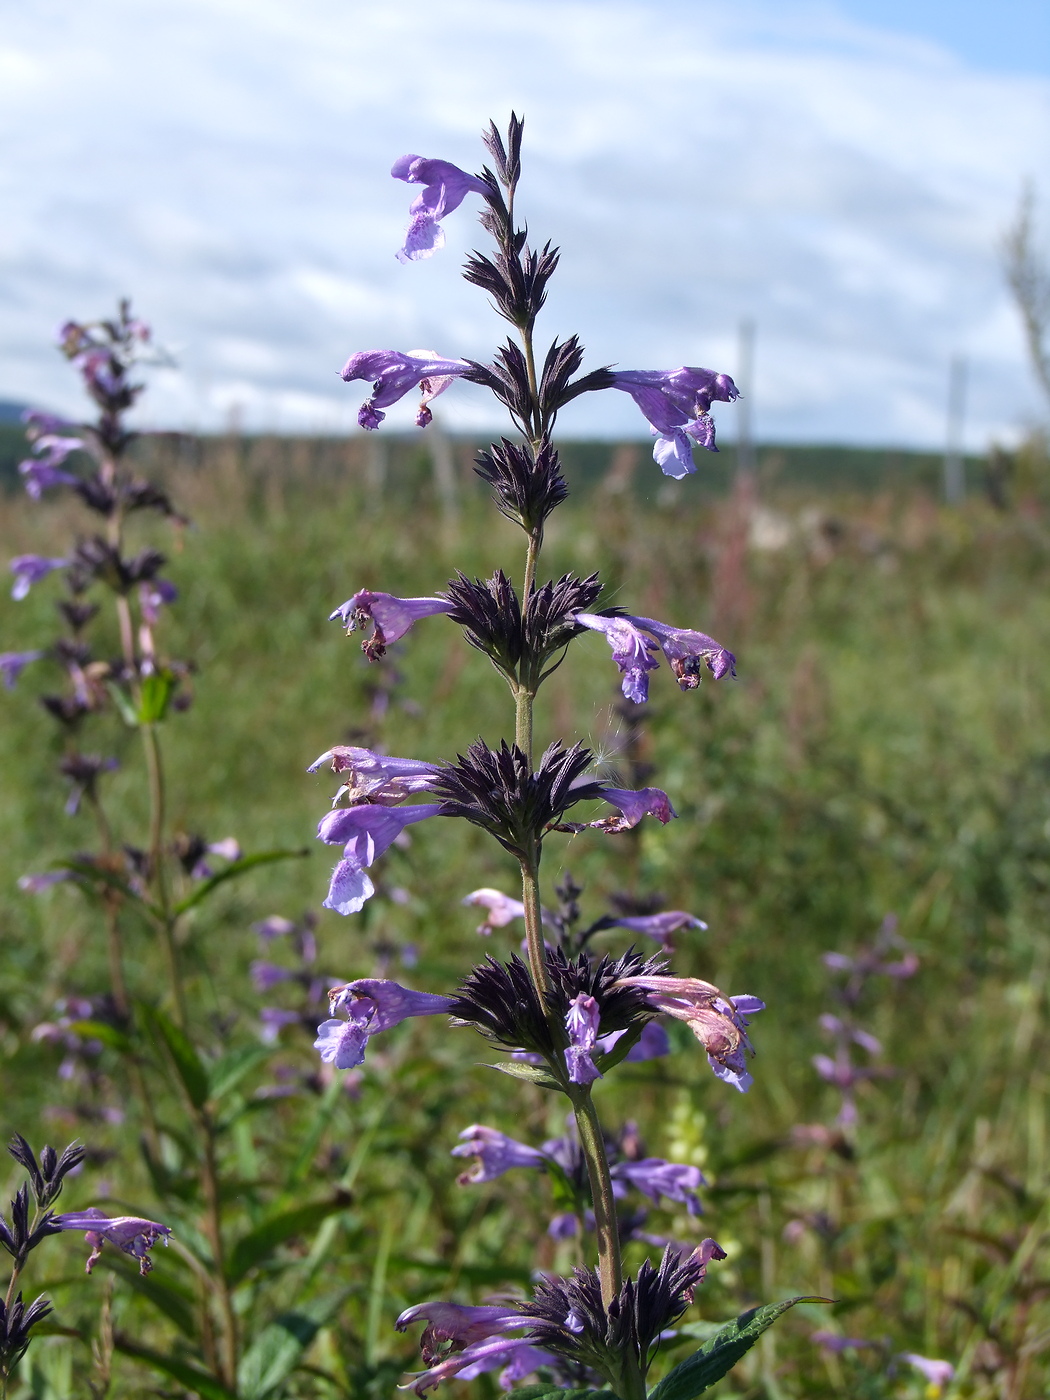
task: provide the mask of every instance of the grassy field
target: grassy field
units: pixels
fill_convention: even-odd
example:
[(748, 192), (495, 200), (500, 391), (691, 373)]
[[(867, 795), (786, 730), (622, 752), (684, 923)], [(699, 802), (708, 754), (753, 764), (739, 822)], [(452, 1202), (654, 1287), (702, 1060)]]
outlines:
[[(541, 695), (538, 736), (585, 740), (626, 780), (644, 764), (671, 796), (680, 820), (627, 838), (552, 836), (545, 851), (544, 900), (570, 871), (595, 918), (618, 892), (698, 914), (710, 928), (682, 935), (674, 967), (769, 1003), (755, 1025), (755, 1087), (745, 1098), (712, 1078), (695, 1046), (622, 1071), (598, 1096), (607, 1122), (636, 1121), (650, 1154), (704, 1166), (704, 1219), (653, 1207), (648, 1230), (683, 1240), (711, 1234), (728, 1249), (687, 1319), (722, 1320), (752, 1304), (805, 1292), (837, 1300), (798, 1308), (720, 1385), (720, 1393), (772, 1396), (923, 1395), (923, 1377), (890, 1356), (915, 1351), (959, 1366), (953, 1394), (1014, 1399), (1045, 1394), (1049, 1333), (1046, 1199), (1050, 1144), (1045, 1006), (1050, 892), (1050, 536), (1037, 506), (999, 514), (978, 500), (953, 512), (901, 475), (818, 492), (766, 454), (758, 490), (716, 491), (710, 482), (667, 483), (638, 448), (567, 453), (582, 490), (550, 523), (545, 573), (602, 571), (609, 603), (711, 633), (737, 654), (739, 676), (683, 696), (662, 670), (640, 725), (624, 713), (604, 640), (583, 638)], [(195, 1015), (213, 1049), (256, 1039), (260, 1004), (299, 1006), (294, 983), (260, 996), (248, 972), (260, 951), (252, 920), (320, 908), (330, 861), (312, 837), (332, 783), (303, 769), (332, 742), (365, 742), (431, 760), (510, 733), (513, 705), (497, 676), (442, 617), (420, 623), (378, 668), (326, 616), (358, 587), (416, 596), (438, 590), (453, 571), (520, 570), (518, 535), (468, 482), (462, 445), (452, 448), (454, 493), (435, 491), (429, 458), (400, 445), (383, 462), (358, 443), (155, 443), (148, 455), (192, 520), (166, 570), (182, 594), (164, 628), (165, 647), (197, 662), (194, 708), (166, 725), (174, 826), (255, 849), (315, 847), (308, 858), (268, 867), (225, 889), (187, 932)], [(340, 1207), (247, 1279), (237, 1300), (247, 1319), (265, 1296), (333, 1299), (301, 1370), (272, 1395), (385, 1397), (417, 1358), (391, 1325), (399, 1309), (437, 1292), (473, 1303), (573, 1257), (546, 1235), (548, 1183), (522, 1171), (485, 1186), (460, 1188), (449, 1152), (461, 1127), (484, 1121), (532, 1143), (563, 1129), (547, 1098), (477, 1066), (485, 1047), (437, 1021), (411, 1022), (374, 1045), (351, 1095), (326, 1091), (305, 1029), (286, 1029), (276, 1056), (244, 1083), (246, 1112), (227, 1145), (231, 1206), (255, 1222), (291, 1189), (313, 1202), (340, 1185)], [(64, 1209), (111, 1197), (149, 1215), (158, 1209), (137, 1146), (141, 1130), (109, 1049), (73, 1080), (56, 1077), (61, 1051), (32, 1038), (59, 998), (106, 991), (106, 959), (97, 910), (66, 885), (30, 899), (15, 880), (91, 843), (87, 819), (64, 816), (58, 745), (27, 672), (2, 705), (0, 1045), (4, 1058), (4, 1127), (38, 1141), (81, 1137), (93, 1152)], [(434, 821), (384, 861), (382, 892), (357, 918), (320, 917), (318, 971), (343, 978), (387, 974), (429, 991), (448, 991), (485, 950), (461, 897), (481, 885), (514, 892), (514, 863), (472, 829)], [(856, 1129), (835, 1127), (839, 1099), (811, 1063), (830, 1046), (817, 1017), (839, 1008), (822, 954), (870, 944), (888, 914), (921, 963), (910, 980), (873, 977), (855, 1014), (882, 1043), (886, 1072), (861, 1085)], [(0, 499), (7, 552), (59, 553), (84, 520), (74, 504)], [(89, 1346), (57, 1335), (31, 1351), (24, 1395), (86, 1395)], [(106, 791), (120, 826), (134, 833), (144, 816), (137, 738), (114, 723), (91, 747), (122, 760)], [(82, 1286), (56, 1246), (29, 1285), (52, 1289), (62, 1322), (94, 1337), (100, 1280)], [(30, 648), (51, 631), (53, 590), (44, 582), (22, 603), (0, 603), (5, 650)], [(122, 1333), (160, 1340), (175, 1332), (120, 1273), (112, 1307)], [(128, 921), (129, 977), (138, 996), (164, 1001), (163, 960), (145, 930)], [(150, 1373), (118, 1356), (111, 1395), (142, 1395)], [(838, 1353), (812, 1343), (817, 1328), (876, 1344)], [(514, 928), (493, 936), (493, 953), (516, 948)], [(168, 1250), (154, 1277), (174, 1277), (179, 1263)]]

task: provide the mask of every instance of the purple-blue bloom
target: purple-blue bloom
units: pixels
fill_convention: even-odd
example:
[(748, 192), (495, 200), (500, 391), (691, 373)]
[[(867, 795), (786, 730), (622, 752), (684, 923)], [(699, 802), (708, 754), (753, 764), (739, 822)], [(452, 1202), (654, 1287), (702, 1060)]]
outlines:
[(31, 650), (33, 651), (0, 653), (0, 675), (5, 686), (9, 689), (13, 688), (23, 669), (32, 662), (41, 659), (45, 656), (45, 652), (41, 650)]
[(675, 628), (650, 618), (632, 617), (630, 621), (649, 632), (656, 638), (682, 690), (694, 689), (699, 685), (701, 666), (705, 664), (717, 681), (728, 674), (735, 676), (735, 656), (711, 637), (695, 630)]
[(140, 1273), (146, 1275), (153, 1267), (148, 1251), (160, 1239), (166, 1244), (172, 1232), (169, 1226), (137, 1217), (123, 1217), (109, 1218), (96, 1206), (85, 1211), (60, 1214), (53, 1217), (51, 1223), (63, 1230), (83, 1230), (91, 1251), (86, 1266), (86, 1272), (90, 1274), (102, 1251), (103, 1244), (108, 1242), (139, 1260)]
[(677, 816), (666, 793), (660, 789), (647, 787), (637, 790), (622, 790), (605, 786), (601, 797), (619, 812), (619, 817), (609, 817), (589, 823), (591, 827), (613, 834), (632, 829), (647, 815), (655, 816), (662, 824), (666, 824), (673, 818)]
[(267, 993), (279, 984), (292, 980), (296, 977), (295, 971), (286, 967), (264, 960), (254, 960), (250, 967), (250, 973), (255, 989), (261, 993)]
[(318, 838), (327, 844), (344, 844), (344, 857), (335, 868), (323, 906), (345, 915), (358, 912), (374, 893), (374, 885), (365, 872), (376, 857), (384, 853), (408, 825), (439, 814), (443, 804), (423, 804), (397, 809), (368, 803), (347, 808), (339, 808), (326, 813), (318, 824)]
[(328, 1019), (318, 1027), (318, 1036), (314, 1043), (324, 1063), (331, 1063), (338, 1069), (353, 1068), (362, 1063), (368, 1039), (373, 1035), (390, 1028), (411, 1017), (447, 1012), (454, 1003), (454, 998), (407, 989), (392, 981), (383, 979), (359, 979), (353, 982), (333, 987), (328, 994), (332, 1013), (344, 1011), (348, 1020)]
[(661, 1196), (685, 1205), (689, 1214), (694, 1216), (703, 1213), (696, 1191), (706, 1181), (698, 1167), (673, 1163), (657, 1158), (647, 1158), (639, 1161), (619, 1161), (611, 1170), (612, 1177), (633, 1187), (659, 1205)]
[(67, 567), (70, 561), (64, 558), (51, 558), (35, 554), (24, 554), (12, 559), (9, 566), (14, 578), (11, 597), (16, 600), (24, 599), (28, 594), (32, 585), (40, 581), (53, 571)]
[(371, 623), (375, 625), (372, 634), (362, 642), (362, 649), (369, 660), (373, 662), (383, 655), (387, 645), (400, 639), (420, 618), (452, 612), (454, 604), (439, 597), (401, 598), (386, 593), (360, 590), (330, 614), (329, 621), (339, 619), (348, 634)]
[(428, 349), (403, 352), (392, 350), (376, 350), (353, 354), (343, 368), (340, 375), (345, 382), (364, 380), (373, 384), (373, 393), (359, 410), (358, 421), (362, 429), (377, 430), (386, 415), (381, 411), (401, 399), (418, 386), (423, 392), (416, 424), (424, 428), (432, 418), (428, 405), (431, 400), (446, 389), (455, 379), (467, 372), (470, 367), (465, 361), (444, 359)]
[(155, 626), (159, 619), (159, 611), (162, 606), (171, 604), (178, 597), (178, 591), (174, 584), (167, 580), (156, 578), (139, 585), (139, 598), (143, 619), (148, 626)]
[(481, 936), (489, 936), (495, 928), (504, 927), (516, 919), (524, 917), (525, 910), (522, 902), (512, 898), (495, 889), (486, 887), (472, 892), (460, 902), (464, 905), (484, 908), (486, 912), (483, 922), (478, 926), (477, 931)]
[(488, 192), (486, 185), (450, 162), (407, 154), (397, 160), (391, 170), (391, 177), (424, 187), (410, 206), (411, 221), (406, 233), (405, 244), (396, 256), (403, 263), (427, 258), (444, 245), (445, 235), (438, 221), (458, 207), (469, 191), (484, 195)]
[(591, 1057), (596, 1048), (598, 1026), (600, 1021), (600, 1008), (595, 998), (585, 993), (580, 993), (572, 1000), (565, 1018), (565, 1024), (570, 1043), (565, 1052), (570, 1082), (585, 1086), (602, 1077)]
[(612, 651), (612, 658), (623, 675), (622, 692), (627, 699), (640, 704), (648, 699), (648, 672), (658, 668), (659, 662), (652, 654), (658, 646), (637, 627), (634, 620), (626, 617), (610, 617), (582, 612), (573, 615), (573, 622), (590, 629), (603, 632)]
[(621, 371), (612, 373), (612, 387), (628, 392), (644, 414), (657, 438), (653, 456), (666, 475), (679, 479), (696, 471), (692, 456), (693, 443), (716, 452), (714, 424), (708, 413), (713, 401), (732, 402), (738, 397), (738, 390), (729, 376), (702, 368), (684, 366), (672, 371)]
[(74, 879), (73, 871), (60, 869), (51, 871), (35, 873), (28, 873), (20, 877), (17, 882), (18, 888), (25, 893), (40, 894), (58, 884)]
[(324, 753), (308, 767), (307, 772), (314, 772), (327, 762), (334, 773), (347, 775), (347, 780), (336, 794), (333, 803), (345, 796), (353, 803), (365, 801), (382, 805), (395, 805), (414, 793), (430, 790), (438, 766), (420, 760), (406, 759), (379, 754), (368, 749), (354, 746), (336, 745)]
[(460, 1132), (460, 1144), (450, 1151), (453, 1156), (475, 1158), (474, 1165), (457, 1178), (460, 1185), (475, 1184), (490, 1181), (515, 1167), (543, 1168), (547, 1159), (544, 1153), (485, 1125), (475, 1124)]
[(648, 672), (658, 668), (658, 660), (652, 655), (658, 648), (662, 650), (682, 690), (694, 689), (699, 685), (702, 666), (706, 665), (716, 679), (735, 672), (735, 656), (711, 637), (698, 631), (671, 627), (654, 619), (637, 616), (608, 617), (600, 614), (575, 613), (572, 620), (582, 626), (603, 632), (612, 650), (614, 661), (623, 675), (622, 689), (624, 696), (638, 704), (648, 699)]
[(282, 1008), (272, 1007), (261, 1007), (259, 1013), (259, 1018), (261, 1025), (260, 1035), (264, 1043), (273, 1044), (277, 1042), (280, 1032), (285, 1026), (299, 1023), (301, 1019), (300, 1014), (294, 1011)]
[[(624, 1063), (636, 1063), (670, 1055), (670, 1042), (666, 1030), (657, 1021), (650, 1021), (645, 1024), (638, 1039), (624, 1058)], [(599, 1038), (596, 1043), (597, 1047), (603, 1054), (611, 1052), (626, 1031), (615, 1031)]]
[(618, 927), (653, 938), (660, 943), (664, 952), (673, 953), (672, 935), (685, 928), (707, 930), (708, 926), (704, 921), (684, 911), (672, 910), (645, 916), (627, 916), (612, 920), (613, 926)]

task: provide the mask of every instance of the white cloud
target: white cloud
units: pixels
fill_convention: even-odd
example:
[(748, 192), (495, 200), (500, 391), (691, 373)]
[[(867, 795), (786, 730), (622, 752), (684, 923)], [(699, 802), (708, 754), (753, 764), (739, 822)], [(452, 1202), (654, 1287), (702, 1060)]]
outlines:
[[(764, 0), (727, 7), (702, 0), (445, 0), (440, 9), (412, 0), (382, 9), (359, 0), (95, 0), (43, 0), (8, 14), (0, 47), (0, 184), (8, 214), (0, 231), (0, 395), (75, 407), (77, 390), (47, 338), (61, 318), (100, 314), (124, 291), (180, 354), (182, 375), (160, 374), (146, 410), (155, 422), (215, 424), (236, 404), (250, 426), (312, 427), (350, 421), (360, 388), (339, 385), (336, 371), (353, 349), (390, 345), (485, 357), (501, 329), (481, 295), (458, 280), (457, 257), (477, 236), (466, 207), (447, 221), (448, 248), (428, 263), (403, 268), (394, 261), (411, 192), (387, 177), (390, 161), (407, 149), (476, 165), (478, 128), (513, 105), (527, 114), (527, 162), (522, 197), (534, 232), (562, 244), (563, 258), (541, 334), (580, 330), (594, 362), (661, 368), (687, 362), (734, 370), (736, 325), (743, 314), (758, 321), (756, 425), (764, 437), (940, 443), (949, 357), (963, 351), (972, 359), (971, 444), (1010, 432), (1039, 409), (997, 265), (996, 245), (1025, 175), (1045, 169), (1050, 151), (1050, 80), (981, 74), (927, 41), (857, 26), (832, 5)], [(584, 399), (565, 421), (577, 431), (633, 432), (643, 427), (625, 395)], [(451, 424), (497, 423), (476, 395), (459, 386), (441, 401)]]

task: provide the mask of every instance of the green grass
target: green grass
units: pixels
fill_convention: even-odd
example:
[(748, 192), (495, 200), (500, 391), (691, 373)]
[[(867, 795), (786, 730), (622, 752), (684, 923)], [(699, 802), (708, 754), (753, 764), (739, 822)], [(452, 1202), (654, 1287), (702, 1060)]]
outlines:
[[(711, 925), (683, 938), (675, 969), (764, 997), (770, 1008), (755, 1022), (755, 1089), (745, 1098), (713, 1080), (697, 1047), (618, 1072), (597, 1094), (609, 1125), (637, 1119), (651, 1154), (702, 1162), (712, 1181), (703, 1222), (653, 1208), (648, 1229), (685, 1240), (711, 1234), (731, 1248), (698, 1297), (700, 1317), (722, 1319), (757, 1301), (815, 1292), (838, 1300), (835, 1309), (796, 1309), (721, 1386), (721, 1393), (813, 1396), (922, 1394), (916, 1373), (886, 1380), (865, 1352), (828, 1360), (807, 1338), (820, 1325), (963, 1364), (966, 1395), (1043, 1394), (1043, 1353), (1033, 1350), (1023, 1377), (1012, 1351), (1049, 1325), (1039, 1289), (1048, 1163), (1045, 1000), (1050, 882), (1050, 550), (1039, 517), (941, 510), (918, 489), (817, 496), (769, 474), (759, 518), (745, 499), (668, 483), (642, 458), (626, 491), (580, 462), (592, 484), (550, 522), (543, 573), (600, 569), (611, 603), (712, 633), (737, 653), (739, 677), (683, 695), (658, 672), (635, 756), (670, 793), (680, 820), (630, 838), (550, 837), (544, 856), (544, 896), (570, 870), (595, 917), (615, 891), (660, 895)], [(358, 587), (430, 594), (454, 572), (520, 571), (520, 535), (465, 485), (455, 519), (441, 513), (422, 454), (393, 454), (382, 501), (367, 490), (358, 444), (210, 444), (157, 449), (175, 496), (193, 518), (166, 571), (181, 589), (163, 645), (198, 662), (194, 708), (165, 725), (173, 826), (257, 848), (315, 846), (310, 858), (264, 869), (220, 894), (190, 930), (194, 1020), (212, 1050), (252, 1037), (259, 998), (248, 979), (255, 917), (319, 907), (331, 862), (311, 835), (331, 796), (331, 775), (306, 776), (305, 766), (334, 742), (369, 740), (399, 754), (435, 759), (510, 733), (513, 706), (499, 678), (442, 617), (419, 623), (381, 671), (396, 678), (385, 717), (374, 714), (375, 671), (327, 615)], [(352, 1171), (352, 1203), (333, 1220), (320, 1262), (254, 1280), (242, 1304), (346, 1289), (336, 1325), (323, 1327), (309, 1358), (339, 1384), (302, 1374), (287, 1395), (389, 1395), (411, 1353), (390, 1325), (401, 1306), (438, 1294), (471, 1301), (572, 1259), (545, 1236), (547, 1184), (521, 1172), (480, 1188), (457, 1188), (448, 1152), (462, 1126), (482, 1120), (532, 1142), (562, 1128), (559, 1108), (476, 1063), (492, 1057), (470, 1033), (414, 1022), (373, 1045), (355, 1098), (341, 1098), (299, 1190), (311, 1200)], [(56, 1080), (59, 1054), (30, 1035), (61, 995), (103, 993), (107, 970), (98, 912), (67, 886), (33, 900), (16, 892), (16, 878), (93, 843), (89, 820), (63, 816), (57, 738), (34, 701), (44, 667), (0, 696), (4, 875), (0, 890), (0, 1047), (6, 1056), (4, 1126), (37, 1141), (82, 1136), (95, 1155), (68, 1200), (89, 1205), (107, 1180), (114, 1196), (150, 1206), (132, 1107), (123, 1128), (98, 1120), (99, 1108), (126, 1101), (116, 1060), (102, 1055), (94, 1082)], [(385, 860), (380, 874), (408, 900), (375, 899), (358, 918), (321, 917), (319, 967), (339, 977), (371, 975), (390, 949), (415, 944), (419, 965), (387, 974), (432, 991), (448, 990), (484, 950), (461, 896), (483, 884), (514, 892), (514, 862), (472, 829), (433, 821)], [(868, 942), (889, 912), (923, 962), (914, 980), (876, 985), (861, 1010), (896, 1072), (865, 1087), (853, 1147), (808, 1145), (792, 1130), (832, 1118), (836, 1101), (809, 1063), (826, 1045), (816, 1018), (831, 1005), (822, 952)], [(629, 778), (625, 721), (606, 644), (595, 635), (577, 643), (540, 698), (537, 735), (588, 741)], [(270, 1203), (318, 1101), (310, 1039), (289, 1030), (281, 1061), (303, 1078), (303, 1092), (252, 1114), (229, 1150), (247, 1221)], [(139, 844), (144, 808), (137, 736), (106, 721), (84, 747), (122, 757), (106, 799), (115, 818)], [(59, 553), (84, 520), (73, 505), (2, 502), (8, 551)], [(31, 647), (50, 627), (55, 589), (44, 583), (22, 604), (2, 603), (4, 649)], [(75, 1252), (48, 1244), (62, 1319), (92, 1332), (96, 1289), (64, 1284)], [(130, 977), (140, 996), (164, 1000), (163, 960), (145, 930), (127, 923)], [(70, 1352), (83, 1395), (87, 1348), (59, 1339), (36, 1344), (56, 1400)], [(157, 1344), (166, 1329), (118, 1282), (118, 1325)], [(146, 1372), (120, 1360), (112, 1395), (137, 1395)], [(391, 1212), (399, 1223), (384, 1269), (375, 1260)]]

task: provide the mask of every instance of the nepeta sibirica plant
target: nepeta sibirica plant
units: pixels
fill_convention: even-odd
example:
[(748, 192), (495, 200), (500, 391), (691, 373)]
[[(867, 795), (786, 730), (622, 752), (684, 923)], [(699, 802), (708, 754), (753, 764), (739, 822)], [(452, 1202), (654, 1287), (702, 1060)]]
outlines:
[[(164, 574), (165, 556), (137, 531), (146, 512), (183, 525), (165, 490), (139, 475), (130, 452), (136, 436), (126, 418), (144, 387), (134, 379), (151, 334), (123, 302), (115, 319), (62, 327), (59, 347), (79, 371), (98, 412), (94, 422), (75, 424), (33, 411), (26, 416), (33, 454), (20, 468), (31, 498), (59, 489), (77, 495), (98, 523), (57, 558), (22, 555), (12, 561), (15, 597), (63, 582), (57, 608), (65, 628), (56, 640), (0, 658), (9, 685), (31, 661), (62, 679), (39, 698), (62, 734), (67, 817), (93, 819), (96, 842), (19, 881), (24, 891), (41, 894), (55, 886), (76, 886), (101, 916), (107, 935), (109, 987), (68, 989), (58, 1021), (40, 1024), (33, 1037), (44, 1055), (56, 1043), (66, 1051), (58, 1076), (78, 1097), (72, 1108), (80, 1117), (127, 1124), (124, 1141), (141, 1144), (144, 1188), (157, 1197), (162, 1224), (122, 1201), (123, 1213), (112, 1218), (94, 1204), (55, 1218), (49, 1227), (83, 1231), (93, 1250), (88, 1262), (131, 1277), (134, 1288), (179, 1335), (162, 1351), (115, 1331), (112, 1344), (193, 1393), (248, 1399), (283, 1381), (336, 1301), (294, 1316), (294, 1341), (275, 1363), (274, 1343), (291, 1335), (282, 1321), (288, 1297), (264, 1289), (284, 1268), (273, 1256), (287, 1240), (320, 1223), (344, 1202), (341, 1193), (290, 1210), (284, 1183), (271, 1178), (230, 1187), (235, 1133), (243, 1144), (254, 1105), (242, 1092), (243, 1080), (276, 1053), (254, 1030), (239, 1041), (212, 1009), (202, 1013), (198, 989), (207, 976), (207, 952), (199, 935), (198, 913), (216, 891), (255, 866), (304, 852), (270, 851), (243, 856), (236, 840), (171, 829), (161, 735), (171, 718), (188, 707), (190, 665), (165, 654), (160, 621), (178, 594)], [(146, 800), (136, 808), (105, 787), (118, 764), (140, 773)], [(147, 1273), (152, 1242), (174, 1238), (159, 1279), (135, 1280), (119, 1256), (130, 1253)], [(10, 1293), (7, 1302), (8, 1355), (13, 1358), (32, 1317), (14, 1312)], [(84, 1054), (103, 1069), (80, 1073)], [(155, 948), (167, 974), (158, 975)]]
[[(331, 1017), (320, 1026), (316, 1046), (325, 1062), (343, 1070), (362, 1064), (370, 1038), (410, 1017), (444, 1014), (475, 1030), (507, 1056), (495, 1068), (564, 1098), (571, 1109), (572, 1132), (558, 1143), (522, 1144), (483, 1124), (466, 1127), (458, 1153), (476, 1159), (468, 1180), (485, 1180), (517, 1165), (541, 1168), (559, 1183), (569, 1231), (594, 1223), (582, 1246), (586, 1261), (568, 1278), (544, 1276), (530, 1299), (477, 1307), (437, 1300), (410, 1307), (397, 1321), (402, 1330), (421, 1320), (424, 1369), (412, 1382), (420, 1395), (442, 1380), (500, 1368), (507, 1387), (535, 1372), (550, 1386), (607, 1385), (623, 1400), (641, 1400), (661, 1337), (689, 1307), (711, 1261), (725, 1256), (715, 1241), (665, 1249), (659, 1261), (625, 1277), (618, 1203), (628, 1185), (696, 1207), (699, 1172), (657, 1159), (611, 1161), (592, 1090), (645, 1041), (659, 1054), (659, 1016), (679, 1019), (693, 1031), (716, 1077), (741, 1091), (750, 1085), (748, 1017), (764, 1007), (756, 996), (733, 996), (698, 978), (675, 976), (664, 956), (597, 954), (566, 918), (545, 916), (540, 889), (542, 852), (555, 833), (596, 832), (611, 840), (650, 817), (665, 824), (676, 816), (666, 793), (655, 787), (624, 789), (598, 776), (592, 752), (554, 740), (537, 753), (533, 717), (536, 695), (576, 638), (593, 629), (606, 636), (628, 700), (642, 705), (662, 654), (683, 692), (733, 673), (734, 656), (702, 631), (603, 606), (598, 576), (542, 579), (540, 559), (546, 521), (569, 493), (552, 436), (559, 409), (582, 394), (616, 389), (630, 394), (652, 426), (657, 464), (674, 478), (694, 472), (693, 446), (715, 450), (712, 404), (738, 396), (729, 376), (694, 366), (665, 371), (581, 371), (583, 352), (577, 336), (554, 341), (540, 361), (535, 348), (535, 324), (560, 255), (549, 243), (533, 247), (516, 211), (523, 123), (512, 115), (506, 141), (493, 125), (483, 139), (494, 164), (474, 177), (445, 161), (403, 156), (392, 175), (420, 187), (400, 260), (415, 262), (442, 246), (440, 220), (472, 195), (482, 202), (481, 223), (496, 245), (490, 254), (471, 253), (464, 278), (486, 292), (514, 333), (488, 365), (426, 351), (363, 351), (350, 357), (342, 377), (373, 385), (358, 417), (363, 429), (379, 429), (387, 406), (419, 389), (418, 426), (431, 422), (430, 402), (460, 378), (486, 387), (508, 411), (515, 432), (479, 455), (476, 468), (503, 514), (521, 528), (527, 545), (520, 588), (502, 568), (485, 582), (460, 574), (432, 597), (407, 598), (361, 589), (331, 614), (351, 632), (364, 629), (364, 655), (373, 660), (423, 618), (445, 614), (490, 661), (509, 687), (514, 706), (514, 739), (473, 742), (456, 760), (435, 764), (344, 745), (331, 748), (312, 767), (330, 764), (341, 784), (317, 831), (322, 842), (342, 848), (324, 905), (344, 915), (357, 914), (373, 893), (370, 867), (409, 826), (436, 817), (464, 819), (489, 833), (519, 866), (521, 901), (485, 889), (467, 897), (490, 911), (489, 928), (523, 918), (526, 957), (488, 957), (448, 993), (418, 991), (385, 979), (361, 979), (331, 989)], [(757, 1310), (720, 1332), (655, 1388), (660, 1400), (690, 1400), (726, 1372), (788, 1303)], [(638, 929), (662, 942), (694, 918), (675, 910), (659, 925)], [(576, 808), (604, 802), (608, 813), (580, 820)]]

